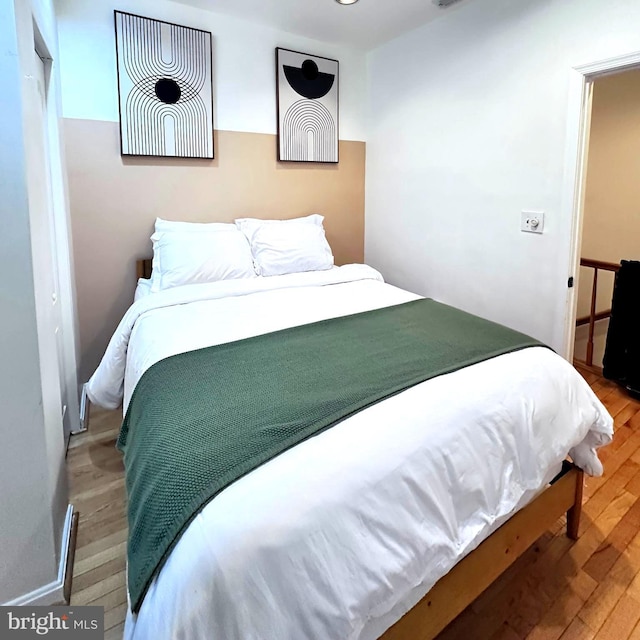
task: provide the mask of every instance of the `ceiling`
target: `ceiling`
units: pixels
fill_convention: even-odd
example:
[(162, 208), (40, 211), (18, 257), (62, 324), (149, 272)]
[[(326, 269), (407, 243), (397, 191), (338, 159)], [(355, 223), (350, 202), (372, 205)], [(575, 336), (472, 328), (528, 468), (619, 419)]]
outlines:
[(371, 49), (403, 33), (455, 10), (470, 0), (463, 0), (444, 10), (434, 5), (431, 0), (361, 0), (353, 5), (340, 5), (334, 0), (177, 0), (184, 4), (228, 15), (322, 41), (344, 45), (366, 50)]

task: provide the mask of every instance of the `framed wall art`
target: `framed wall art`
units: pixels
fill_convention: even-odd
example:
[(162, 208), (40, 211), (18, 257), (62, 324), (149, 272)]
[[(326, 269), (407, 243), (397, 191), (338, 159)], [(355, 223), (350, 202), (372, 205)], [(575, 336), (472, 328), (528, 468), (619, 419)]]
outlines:
[(122, 12), (114, 11), (122, 155), (213, 159), (214, 155), (213, 134), (212, 33)]
[(337, 163), (339, 159), (338, 153), (339, 117), (339, 61), (280, 48), (276, 48), (276, 70), (278, 137), (278, 157), (279, 161)]

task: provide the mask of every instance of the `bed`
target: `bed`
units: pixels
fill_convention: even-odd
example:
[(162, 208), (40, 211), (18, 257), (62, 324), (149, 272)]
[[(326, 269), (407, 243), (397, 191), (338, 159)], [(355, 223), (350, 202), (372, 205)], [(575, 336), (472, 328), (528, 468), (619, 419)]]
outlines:
[[(544, 346), (529, 346), (436, 376), (374, 403), (277, 455), (231, 483), (200, 509), (179, 536), (127, 616), (125, 638), (314, 639), (433, 638), (566, 511), (569, 537), (577, 537), (582, 494), (583, 470), (596, 475), (603, 472), (595, 450), (612, 439), (612, 419), (573, 367)], [(140, 297), (125, 315), (87, 389), (91, 402), (126, 411), (145, 373), (174, 356), (302, 327), (415, 303), (422, 298), (385, 283), (379, 273), (363, 264), (318, 270), (177, 286)], [(150, 276), (149, 261), (138, 263), (138, 276)]]

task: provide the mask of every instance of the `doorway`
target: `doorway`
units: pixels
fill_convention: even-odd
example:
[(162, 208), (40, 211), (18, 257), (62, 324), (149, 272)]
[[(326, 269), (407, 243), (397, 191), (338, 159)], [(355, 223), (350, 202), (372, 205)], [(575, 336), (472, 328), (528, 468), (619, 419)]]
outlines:
[(40, 330), (54, 334), (42, 338), (42, 348), (50, 357), (41, 359), (43, 379), (47, 380), (47, 392), (50, 396), (47, 405), (59, 413), (62, 420), (65, 449), (68, 445), (72, 427), (67, 386), (65, 382), (68, 378), (65, 362), (64, 325), (62, 316), (59, 273), (59, 247), (58, 236), (60, 232), (56, 221), (51, 161), (50, 92), (51, 60), (43, 43), (36, 37), (34, 44), (34, 80), (38, 98), (34, 103), (35, 108), (30, 117), (34, 132), (33, 139), (37, 145), (40, 162), (37, 171), (39, 185), (32, 223), (33, 258), (36, 296), (39, 301), (38, 308)]
[(622, 260), (640, 260), (640, 217), (638, 210), (640, 199), (640, 153), (640, 69), (633, 69), (593, 79), (591, 114), (587, 160), (582, 232), (581, 255), (574, 360), (599, 372), (602, 368), (615, 276)]
[[(640, 52), (576, 67), (571, 72), (569, 120), (565, 158), (565, 201), (572, 212), (570, 275), (565, 322), (565, 357), (570, 361), (591, 361), (595, 371), (600, 373), (615, 273), (621, 259), (640, 259), (640, 247), (636, 243), (635, 251), (630, 251), (627, 242), (615, 242), (621, 226), (626, 229), (630, 208), (619, 203), (634, 191), (630, 184), (623, 198), (606, 198), (625, 175), (638, 175), (616, 157), (615, 142), (625, 135), (620, 129), (616, 130), (616, 115), (612, 110), (622, 94), (631, 92), (627, 78), (640, 79)], [(596, 293), (595, 303), (590, 302), (592, 292)], [(635, 109), (640, 113), (640, 100)], [(621, 146), (619, 153), (628, 153)], [(574, 278), (576, 286), (570, 287)]]

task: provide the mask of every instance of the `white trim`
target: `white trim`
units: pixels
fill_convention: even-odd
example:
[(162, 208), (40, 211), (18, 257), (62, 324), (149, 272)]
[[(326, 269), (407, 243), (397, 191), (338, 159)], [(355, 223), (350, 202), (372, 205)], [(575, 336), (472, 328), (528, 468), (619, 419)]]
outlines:
[(617, 73), (636, 67), (640, 65), (640, 51), (616, 57), (602, 60), (574, 67), (574, 70), (587, 78), (593, 79), (593, 77)]
[(579, 276), (579, 265), (583, 223), (584, 197), (589, 134), (590, 130), (592, 81), (596, 78), (625, 71), (640, 66), (640, 51), (624, 55), (577, 66), (571, 69), (568, 110), (562, 202), (562, 210), (570, 212), (571, 229), (568, 271), (567, 277), (574, 277), (574, 287), (568, 290), (565, 309), (565, 320), (563, 344), (563, 355), (567, 360), (572, 361), (575, 338)]
[(574, 277), (573, 288), (568, 288), (565, 311), (565, 323), (563, 343), (563, 352), (566, 359), (572, 362), (575, 339), (575, 322), (577, 311), (579, 279), (579, 265), (581, 249), (583, 215), (584, 192), (590, 123), (591, 84), (586, 77), (574, 69), (571, 75), (567, 138), (567, 154), (565, 160), (564, 183), (570, 185), (563, 194), (563, 210), (571, 210), (571, 227), (568, 277)]
[(57, 580), (3, 604), (2, 606), (42, 606), (64, 602), (64, 588), (68, 558), (70, 550), (71, 529), (74, 509), (72, 505), (68, 505), (62, 535), (61, 549)]
[(88, 397), (85, 382), (82, 386), (79, 413), (80, 428), (72, 431), (70, 435), (75, 435), (87, 431), (89, 426), (90, 402)]

